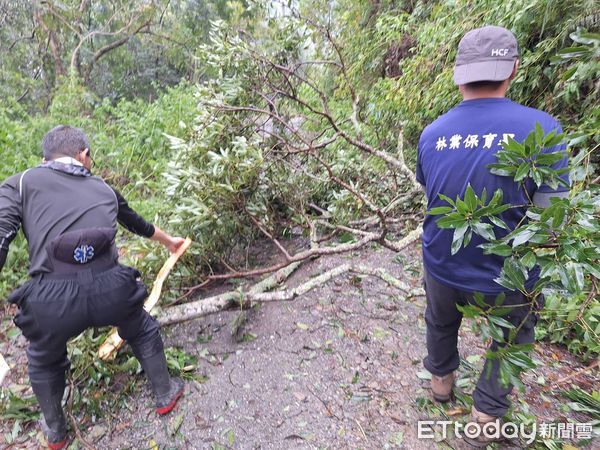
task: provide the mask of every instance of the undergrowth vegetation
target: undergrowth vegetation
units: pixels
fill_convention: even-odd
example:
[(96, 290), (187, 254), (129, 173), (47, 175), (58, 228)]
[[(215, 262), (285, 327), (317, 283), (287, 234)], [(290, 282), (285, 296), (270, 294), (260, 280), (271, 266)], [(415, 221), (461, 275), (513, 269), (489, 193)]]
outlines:
[[(511, 29), (519, 40), (521, 59), (520, 70), (508, 93), (513, 100), (547, 111), (561, 121), (571, 153), (572, 198), (554, 204), (552, 212), (534, 211), (533, 221), (564, 225), (555, 260), (521, 247), (510, 260), (516, 275), (537, 262), (545, 265), (548, 284), (563, 283), (547, 294), (538, 336), (560, 344), (587, 361), (599, 357), (600, 303), (598, 296), (598, 148), (600, 137), (598, 13), (593, 1), (554, 2), (549, 0), (517, 1), (382, 1), (372, 2), (306, 0), (294, 11), (282, 4), (270, 10), (251, 2), (236, 2), (237, 24), (216, 20), (185, 65), (195, 67), (194, 78), (169, 87), (166, 82), (153, 101), (117, 96), (101, 98), (76, 73), (59, 78), (45, 111), (29, 111), (15, 98), (6, 98), (0, 106), (0, 180), (40, 162), (42, 136), (58, 123), (80, 126), (90, 138), (95, 172), (120, 191), (135, 210), (167, 231), (195, 239), (187, 263), (177, 268), (172, 287), (193, 283), (202, 274), (246, 266), (245, 252), (259, 234), (257, 222), (272, 236), (309, 235), (307, 215), (318, 211), (340, 225), (366, 218), (411, 190), (410, 177), (390, 170), (379, 157), (365, 155), (340, 136), (345, 133), (405, 162), (414, 171), (417, 140), (424, 126), (459, 102), (459, 94), (451, 79), (457, 42), (466, 31), (484, 24), (497, 24)], [(125, 353), (112, 365), (94, 361), (93, 350), (104, 335), (90, 332), (79, 337), (71, 350), (75, 380), (89, 393), (74, 399), (90, 417), (101, 412), (104, 399), (89, 394), (121, 373), (139, 373), (137, 362)], [(167, 253), (154, 244), (121, 231), (118, 238), (125, 262), (141, 268), (147, 281), (153, 279)], [(27, 277), (27, 247), (22, 235), (14, 241), (0, 281), (0, 299)], [(408, 226), (420, 221), (421, 199), (411, 197), (398, 204), (392, 213)], [(5, 392), (2, 413), (13, 419), (28, 419), (28, 402)], [(183, 373), (196, 362), (174, 349), (168, 355), (171, 368)], [(291, 86), (283, 70), (305, 60), (314, 61), (297, 72), (307, 79)], [(302, 135), (313, 144), (330, 140), (315, 157), (294, 150), (303, 144)], [(516, 352), (511, 366), (527, 365)], [(183, 293), (172, 288), (169, 300)], [(484, 199), (474, 197), (475, 205), (484, 206)], [(540, 231), (529, 228), (527, 240)], [(513, 243), (507, 256), (515, 254)], [(358, 190), (364, 198), (350, 194)]]

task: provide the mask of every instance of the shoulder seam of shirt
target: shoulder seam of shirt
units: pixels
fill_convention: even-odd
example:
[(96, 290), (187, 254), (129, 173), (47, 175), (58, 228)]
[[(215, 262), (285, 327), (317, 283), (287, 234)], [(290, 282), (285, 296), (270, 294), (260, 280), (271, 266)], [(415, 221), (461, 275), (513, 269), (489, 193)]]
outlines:
[(116, 202), (117, 210), (118, 212), (119, 207), (119, 203), (118, 198), (113, 188), (101, 178), (98, 177), (106, 187), (110, 190), (114, 197)]
[(22, 187), (24, 175), (29, 171), (32, 169), (26, 169), (21, 175), (19, 181), (19, 194), (22, 200)]

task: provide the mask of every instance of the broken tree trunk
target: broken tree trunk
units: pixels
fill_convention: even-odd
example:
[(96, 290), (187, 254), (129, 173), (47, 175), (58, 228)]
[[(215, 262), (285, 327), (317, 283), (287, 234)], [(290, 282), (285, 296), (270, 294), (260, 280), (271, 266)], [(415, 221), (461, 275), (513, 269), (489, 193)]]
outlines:
[(241, 291), (230, 291), (222, 294), (188, 303), (171, 307), (163, 311), (158, 318), (159, 323), (163, 325), (176, 323), (194, 319), (200, 317), (219, 312), (248, 299), (249, 296), (265, 292), (278, 286), (290, 276), (304, 261), (297, 261), (281, 269), (253, 286), (245, 293)]

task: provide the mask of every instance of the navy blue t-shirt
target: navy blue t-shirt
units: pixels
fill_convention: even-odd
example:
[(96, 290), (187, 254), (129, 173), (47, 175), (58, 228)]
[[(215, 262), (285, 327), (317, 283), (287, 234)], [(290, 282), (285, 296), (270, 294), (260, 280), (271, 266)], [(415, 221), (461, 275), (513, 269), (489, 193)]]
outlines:
[[(539, 123), (546, 134), (551, 131), (562, 132), (560, 124), (545, 112), (524, 106), (505, 98), (487, 98), (464, 101), (426, 127), (419, 141), (416, 173), (418, 181), (425, 187), (429, 209), (440, 206), (450, 206), (437, 195), (442, 193), (454, 200), (458, 196), (463, 197), (469, 182), (478, 196), (486, 188), (489, 200), (496, 189), (501, 188), (504, 193), (503, 202), (515, 205), (529, 204), (528, 198), (522, 187), (511, 178), (491, 174), (488, 165), (497, 162), (496, 152), (502, 148), (501, 142), (509, 137), (521, 142)], [(454, 229), (439, 229), (436, 222), (441, 216), (426, 215), (424, 223), (422, 242), (424, 265), (428, 273), (442, 284), (464, 291), (477, 291), (488, 294), (494, 294), (507, 290), (493, 281), (499, 276), (505, 258), (495, 255), (485, 255), (478, 245), (486, 241), (474, 234), (468, 246), (451, 255), (451, 245)], [(509, 209), (501, 215), (509, 228), (514, 229), (525, 215), (526, 207)], [(531, 199), (535, 192), (555, 192), (548, 186), (543, 185), (538, 189), (531, 179), (525, 185)], [(539, 271), (532, 271), (526, 285), (529, 289), (537, 279)], [(497, 237), (505, 236), (508, 232), (495, 226), (494, 231)], [(568, 159), (564, 158), (552, 167), (559, 168), (567, 166)], [(565, 146), (559, 146), (544, 150), (549, 152), (563, 150)], [(559, 187), (556, 192), (567, 191), (565, 187)]]

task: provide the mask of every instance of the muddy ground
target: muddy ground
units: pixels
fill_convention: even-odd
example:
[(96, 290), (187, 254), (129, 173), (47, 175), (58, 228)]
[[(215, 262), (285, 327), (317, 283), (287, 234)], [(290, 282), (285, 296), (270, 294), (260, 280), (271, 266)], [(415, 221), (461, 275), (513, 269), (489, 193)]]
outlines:
[[(140, 383), (122, 411), (107, 411), (105, 416), (81, 426), (81, 434), (98, 449), (223, 449), (296, 449), (471, 448), (458, 439), (417, 440), (417, 421), (441, 417), (438, 410), (430, 401), (427, 377), (421, 363), (425, 353), (424, 297), (407, 298), (380, 280), (347, 275), (292, 301), (265, 304), (248, 312), (246, 322), (236, 338), (232, 336), (231, 324), (239, 311), (229, 311), (163, 329), (166, 347), (176, 347), (198, 358), (195, 374), (206, 378), (204, 382), (188, 381), (184, 396), (173, 413), (161, 419), (152, 412), (152, 398), (147, 387)], [(570, 410), (558, 390), (574, 385), (587, 389), (598, 388), (597, 372), (587, 371), (556, 387), (556, 382), (585, 367), (561, 348), (542, 343), (537, 345), (534, 357), (543, 364), (525, 377), (527, 392), (512, 395), (517, 411), (527, 408), (543, 422), (572, 420), (585, 423), (591, 418)], [(351, 255), (324, 257), (305, 264), (288, 280), (291, 286), (334, 267), (350, 258), (360, 258), (363, 264), (383, 268), (416, 287), (421, 284), (420, 250), (414, 244), (399, 255), (381, 248), (370, 248)], [(466, 364), (460, 369), (459, 390), (468, 398), (483, 360), (484, 345), (470, 329), (473, 324), (466, 322), (460, 332), (460, 350)], [(33, 430), (33, 424), (10, 448), (35, 448), (40, 438)], [(23, 364), (24, 350), (3, 342), (0, 350), (12, 364)], [(467, 409), (461, 401), (450, 404), (445, 413), (452, 419), (466, 420)], [(497, 448), (520, 448), (523, 443), (513, 442)], [(3, 421), (2, 432), (10, 432), (11, 421)], [(9, 375), (15, 384), (19, 368)], [(70, 448), (82, 448), (77, 442)]]

